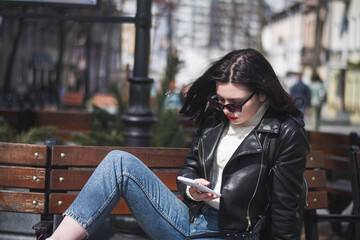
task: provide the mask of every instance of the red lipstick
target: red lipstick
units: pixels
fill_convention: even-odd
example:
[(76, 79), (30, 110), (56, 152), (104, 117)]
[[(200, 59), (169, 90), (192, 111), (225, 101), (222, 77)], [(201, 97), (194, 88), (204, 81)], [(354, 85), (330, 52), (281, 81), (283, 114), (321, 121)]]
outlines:
[(236, 117), (228, 116), (227, 114), (228, 119), (231, 121), (233, 121), (237, 119)]

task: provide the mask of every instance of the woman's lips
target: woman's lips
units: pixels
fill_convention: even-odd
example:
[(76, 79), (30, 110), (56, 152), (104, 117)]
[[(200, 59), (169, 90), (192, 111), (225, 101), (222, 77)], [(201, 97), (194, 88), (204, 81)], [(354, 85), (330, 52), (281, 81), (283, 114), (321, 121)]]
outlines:
[(237, 119), (236, 117), (230, 116), (227, 115), (228, 119), (232, 121), (233, 121)]

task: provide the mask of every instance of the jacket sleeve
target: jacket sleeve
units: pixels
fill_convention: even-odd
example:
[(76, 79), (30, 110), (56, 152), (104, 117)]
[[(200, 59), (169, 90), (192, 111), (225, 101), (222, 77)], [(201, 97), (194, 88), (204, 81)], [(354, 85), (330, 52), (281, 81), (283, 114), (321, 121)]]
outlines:
[(283, 239), (293, 240), (300, 239), (300, 234), (304, 204), (298, 201), (303, 193), (303, 173), (305, 169), (306, 160), (306, 156), (310, 149), (304, 129), (295, 123), (293, 124), (285, 124), (286, 128), (282, 129), (276, 148), (276, 153), (275, 162), (272, 171), (273, 176), (272, 180), (271, 227), (272, 239), (277, 240), (285, 240)]
[[(192, 141), (190, 152), (187, 154), (184, 165), (183, 166), (180, 170), (178, 175), (181, 176), (187, 177), (193, 179), (195, 179), (200, 177), (198, 171), (198, 158), (197, 156), (199, 144), (200, 134), (199, 135), (200, 130), (198, 129), (195, 133), (195, 135)], [(178, 181), (177, 182), (178, 191), (183, 199), (187, 198), (186, 195), (186, 187), (187, 185)]]

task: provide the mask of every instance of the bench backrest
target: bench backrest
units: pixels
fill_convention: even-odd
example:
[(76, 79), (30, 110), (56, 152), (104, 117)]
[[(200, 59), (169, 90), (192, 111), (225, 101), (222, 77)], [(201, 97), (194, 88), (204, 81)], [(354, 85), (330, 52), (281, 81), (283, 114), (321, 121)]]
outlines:
[[(185, 157), (189, 150), (186, 148), (156, 148), (134, 147), (114, 147), (84, 146), (80, 147), (76, 146), (53, 146), (52, 153), (52, 166), (50, 182), (50, 189), (51, 189), (49, 210), (51, 214), (63, 213), (76, 197), (76, 194), (72, 193), (70, 194), (65, 192), (61, 193), (56, 191), (79, 191), (83, 186), (91, 175), (93, 170), (111, 150), (122, 150), (131, 153), (143, 161), (165, 184), (171, 191), (177, 191), (176, 180), (178, 170), (184, 163)], [(122, 199), (112, 212), (112, 214), (131, 214)]]
[(45, 205), (46, 197), (45, 193), (46, 181), (46, 169), (48, 158), (48, 153), (47, 146), (26, 144), (0, 143), (0, 186), (7, 189), (0, 189), (0, 210), (2, 211), (21, 212), (45, 214)]
[(348, 155), (349, 147), (352, 145), (359, 145), (359, 138), (356, 133), (347, 134), (331, 133), (312, 131), (308, 131), (308, 136), (311, 146), (312, 150), (324, 151), (325, 167), (328, 169), (339, 170), (349, 172)]
[(72, 111), (59, 111), (55, 112), (51, 111), (40, 111), (36, 113), (35, 122), (35, 126), (39, 127), (42, 126), (55, 126), (57, 129), (57, 136), (61, 138), (67, 140), (71, 140), (71, 133), (85, 133), (91, 130), (92, 120), (92, 115), (86, 112)]
[[(179, 168), (183, 165), (185, 157), (189, 150), (188, 148), (131, 147), (67, 146), (54, 146), (50, 149), (45, 146), (26, 144), (0, 143), (0, 149), (2, 153), (0, 157), (0, 187), (13, 188), (9, 190), (4, 189), (0, 190), (0, 211), (27, 212), (45, 214), (62, 214), (72, 202), (92, 173), (94, 169), (111, 150), (122, 150), (133, 154), (143, 161), (166, 185), (172, 191), (177, 192), (176, 179)], [(304, 175), (307, 180), (309, 189), (307, 209), (327, 208), (327, 193), (317, 189), (325, 185), (324, 161), (322, 152), (312, 150), (307, 157), (307, 168)], [(120, 201), (111, 214), (126, 214), (130, 213), (124, 201)], [(17, 188), (26, 189), (31, 192), (18, 191)], [(45, 164), (51, 160), (51, 166)]]
[(65, 106), (78, 107), (82, 107), (84, 103), (84, 96), (82, 93), (78, 92), (65, 92), (62, 97), (61, 100), (61, 104)]
[[(91, 114), (87, 112), (71, 111), (34, 111), (30, 125), (32, 127), (55, 126), (57, 129), (57, 135), (58, 137), (69, 141), (71, 137), (71, 133), (85, 133), (91, 130), (92, 124), (92, 118)], [(19, 121), (21, 121), (22, 116), (20, 111), (16, 110), (4, 110), (0, 109), (0, 114), (5, 120), (14, 130), (18, 128)]]

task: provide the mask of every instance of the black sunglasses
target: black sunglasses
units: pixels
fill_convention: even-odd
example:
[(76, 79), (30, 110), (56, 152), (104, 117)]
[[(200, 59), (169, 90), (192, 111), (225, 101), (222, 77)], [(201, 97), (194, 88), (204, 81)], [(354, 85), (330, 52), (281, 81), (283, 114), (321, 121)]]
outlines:
[(242, 112), (242, 108), (255, 94), (255, 92), (253, 92), (250, 96), (241, 103), (239, 104), (227, 104), (225, 105), (219, 102), (218, 99), (217, 95), (214, 95), (210, 97), (208, 97), (209, 104), (219, 111), (221, 111), (225, 108), (229, 110), (230, 112), (234, 113), (238, 113)]

